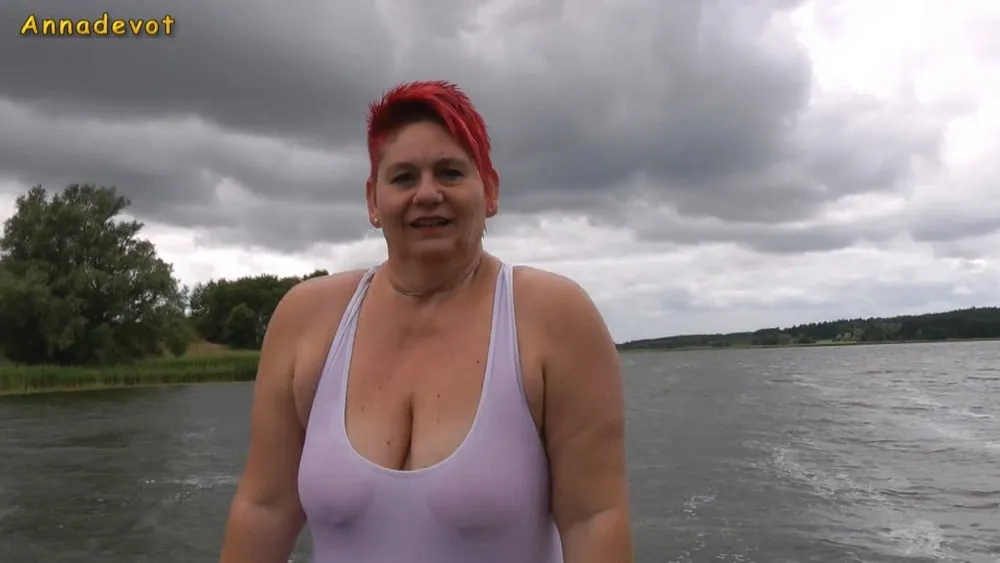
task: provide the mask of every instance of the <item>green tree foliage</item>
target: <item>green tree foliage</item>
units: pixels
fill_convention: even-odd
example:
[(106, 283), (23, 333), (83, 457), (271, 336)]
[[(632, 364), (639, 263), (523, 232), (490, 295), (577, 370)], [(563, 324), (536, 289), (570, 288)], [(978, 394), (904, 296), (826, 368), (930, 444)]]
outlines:
[(250, 349), (258, 347), (260, 342), (260, 315), (246, 304), (241, 302), (231, 311), (223, 326), (222, 336), (228, 345), (235, 348)]
[(196, 285), (191, 292), (190, 305), (191, 321), (201, 337), (210, 342), (246, 349), (259, 349), (268, 323), (280, 299), (295, 285), (305, 279), (328, 275), (325, 270), (318, 270), (304, 277), (279, 277), (271, 275), (248, 276), (232, 280), (220, 279)]
[(758, 346), (773, 346), (795, 344), (812, 344), (820, 342), (889, 342), (928, 341), (1000, 338), (1000, 307), (985, 307), (911, 316), (901, 316), (889, 318), (846, 319), (798, 325), (786, 328), (766, 328), (751, 332), (703, 335), (685, 335), (635, 341), (620, 344), (618, 349), (669, 349), (699, 347)]
[(136, 237), (144, 225), (138, 222), (122, 220), (119, 216), (131, 203), (113, 188), (73, 184), (60, 193), (50, 195), (40, 185), (17, 198), (15, 214), (5, 222), (0, 245), (0, 346), (9, 360), (26, 363), (91, 364), (124, 362), (161, 353), (165, 347), (182, 354), (192, 333), (184, 316), (185, 296), (169, 265), (158, 257), (151, 242)]

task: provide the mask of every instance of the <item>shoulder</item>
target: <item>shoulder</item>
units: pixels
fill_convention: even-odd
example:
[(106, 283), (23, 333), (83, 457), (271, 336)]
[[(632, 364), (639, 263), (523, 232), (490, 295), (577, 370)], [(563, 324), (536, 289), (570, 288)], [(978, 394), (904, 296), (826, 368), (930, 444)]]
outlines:
[(514, 266), (513, 271), (514, 297), (539, 313), (539, 317), (552, 321), (567, 317), (575, 317), (596, 309), (588, 293), (575, 281), (565, 276), (544, 270), (527, 266)]
[(297, 305), (315, 305), (315, 299), (327, 299), (345, 296), (349, 298), (354, 292), (361, 281), (367, 270), (363, 269), (355, 269), (307, 279), (296, 284), (286, 293), (281, 302)]
[(271, 318), (269, 330), (273, 329), (292, 337), (297, 336), (306, 328), (312, 325), (314, 320), (320, 317), (327, 317), (330, 311), (339, 309), (342, 313), (367, 270), (359, 269), (345, 271), (305, 280), (292, 287), (280, 300)]
[[(324, 345), (319, 337), (325, 325), (338, 324), (355, 289), (364, 275), (364, 271), (346, 271), (340, 273), (304, 280), (288, 290), (280, 300), (269, 320), (263, 341), (258, 369), (257, 384), (273, 389), (291, 388), (296, 380), (296, 367), (306, 358), (307, 364), (314, 355), (317, 362), (321, 361), (321, 353), (317, 352)], [(300, 420), (305, 420), (300, 411)]]
[(513, 278), (516, 290), (535, 295), (569, 290), (575, 292), (583, 292), (582, 288), (578, 283), (563, 275), (530, 266), (519, 265), (512, 266)]
[(547, 341), (558, 345), (574, 347), (595, 338), (610, 340), (605, 323), (591, 297), (581, 285), (568, 277), (541, 269), (525, 266), (517, 266), (512, 269), (515, 300), (519, 316), (527, 316), (525, 320), (538, 329), (544, 331)]

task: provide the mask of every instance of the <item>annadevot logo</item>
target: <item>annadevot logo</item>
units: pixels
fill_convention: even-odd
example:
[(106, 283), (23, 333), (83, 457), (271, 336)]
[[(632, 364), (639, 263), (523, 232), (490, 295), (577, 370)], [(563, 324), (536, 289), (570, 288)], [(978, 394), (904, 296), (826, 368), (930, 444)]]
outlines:
[(107, 11), (95, 19), (78, 18), (42, 18), (33, 13), (28, 15), (20, 28), (20, 35), (25, 36), (86, 37), (170, 37), (174, 35), (175, 18), (168, 14), (156, 19), (136, 18), (112, 18)]

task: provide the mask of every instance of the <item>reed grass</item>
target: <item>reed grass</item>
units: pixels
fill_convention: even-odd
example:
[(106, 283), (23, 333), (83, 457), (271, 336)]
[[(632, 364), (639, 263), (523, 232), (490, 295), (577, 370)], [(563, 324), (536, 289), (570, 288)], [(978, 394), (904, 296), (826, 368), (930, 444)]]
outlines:
[(9, 363), (0, 363), (0, 395), (123, 387), (220, 382), (252, 381), (255, 377), (260, 352), (228, 350), (224, 347), (205, 343), (198, 343), (185, 356), (155, 358), (129, 364), (100, 367), (45, 365), (21, 365)]

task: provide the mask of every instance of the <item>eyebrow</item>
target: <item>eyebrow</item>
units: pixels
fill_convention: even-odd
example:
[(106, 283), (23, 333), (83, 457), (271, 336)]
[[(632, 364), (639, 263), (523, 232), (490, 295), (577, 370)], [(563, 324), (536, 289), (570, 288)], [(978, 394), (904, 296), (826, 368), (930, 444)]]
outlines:
[[(434, 167), (449, 166), (460, 168), (467, 168), (471, 166), (471, 163), (466, 159), (459, 157), (448, 156), (437, 159), (433, 163)], [(386, 167), (386, 172), (389, 173), (402, 169), (408, 168), (416, 166), (411, 161), (400, 161), (399, 162), (395, 162)]]

